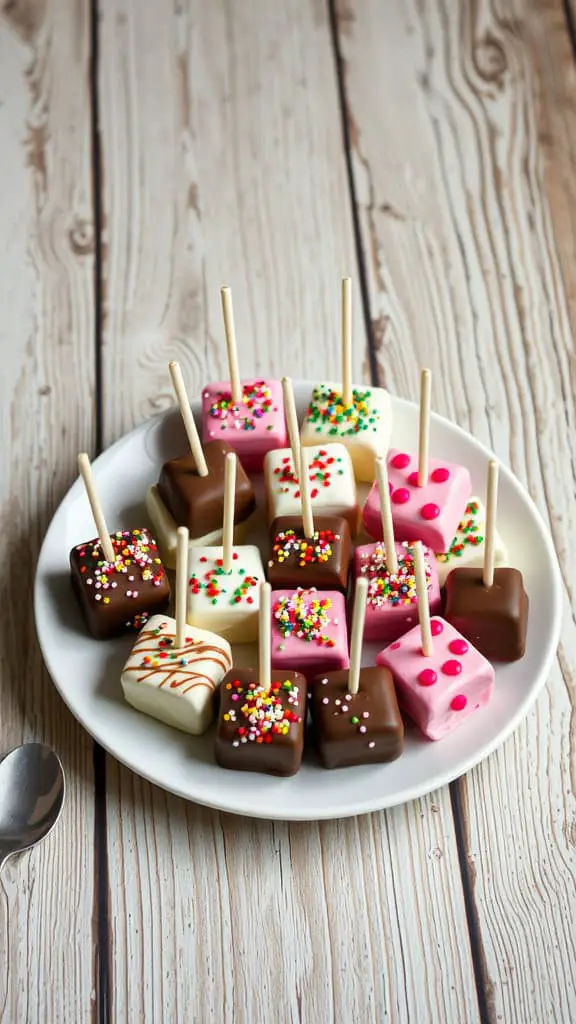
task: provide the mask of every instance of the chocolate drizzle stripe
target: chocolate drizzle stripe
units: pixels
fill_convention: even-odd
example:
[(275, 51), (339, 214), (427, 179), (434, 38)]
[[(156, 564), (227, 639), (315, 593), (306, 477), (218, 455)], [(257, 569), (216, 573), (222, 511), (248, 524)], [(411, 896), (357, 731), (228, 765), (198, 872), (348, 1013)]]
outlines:
[[(139, 673), (137, 682), (144, 682), (155, 675), (163, 676), (162, 681), (156, 685), (161, 690), (168, 682), (171, 689), (182, 689), (183, 695), (198, 686), (206, 686), (212, 689), (216, 688), (215, 682), (207, 674), (194, 671), (180, 664), (178, 660), (172, 659), (165, 664), (145, 666), (139, 665), (135, 666), (127, 665), (123, 671), (130, 673)], [(216, 664), (224, 673), (232, 667), (232, 660), (224, 650), (215, 645), (203, 643), (198, 644), (190, 643), (178, 651), (178, 658), (191, 655), (195, 661), (203, 660)], [(131, 657), (147, 654), (158, 655), (160, 649), (158, 643), (151, 646), (143, 646), (153, 639), (159, 639), (155, 631), (147, 630), (142, 632), (133, 649)], [(163, 637), (174, 638), (174, 634), (165, 633)], [(179, 682), (175, 680), (178, 675), (183, 676)]]

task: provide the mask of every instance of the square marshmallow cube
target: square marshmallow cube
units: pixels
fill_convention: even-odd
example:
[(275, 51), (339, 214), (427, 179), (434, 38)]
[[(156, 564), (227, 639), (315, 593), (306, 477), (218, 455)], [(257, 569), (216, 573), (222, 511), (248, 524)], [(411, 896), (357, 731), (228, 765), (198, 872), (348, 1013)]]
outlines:
[(310, 694), (310, 708), (316, 744), (324, 767), (330, 769), (355, 765), (388, 762), (397, 759), (403, 752), (404, 728), (390, 671), (381, 667), (368, 667), (361, 669), (358, 694), (352, 695), (348, 689), (348, 672), (334, 672), (315, 677)]
[(240, 771), (251, 771), (284, 777), (292, 776), (300, 769), (302, 759), (307, 708), (306, 680), (301, 673), (285, 670), (281, 673), (272, 672), (270, 690), (265, 690), (259, 685), (257, 673), (252, 669), (234, 669), (226, 675), (220, 686), (220, 701), (215, 743), (215, 759), (222, 768)]
[(494, 683), (494, 669), (488, 660), (447, 621), (435, 616), (431, 621), (433, 656), (428, 658), (422, 653), (421, 634), (419, 624), (376, 656), (377, 664), (389, 668), (393, 675), (400, 706), (414, 721), (429, 739), (438, 740), (449, 734), (471, 714), (486, 704), (492, 695)]
[[(145, 500), (146, 510), (154, 529), (163, 563), (168, 568), (175, 570), (177, 559), (177, 524), (160, 497), (157, 486), (153, 485), (147, 491)], [(189, 549), (193, 547), (217, 545), (222, 542), (224, 528), (220, 527), (203, 536), (196, 537), (189, 540)], [(247, 530), (246, 522), (235, 523), (234, 530), (234, 544), (242, 544), (245, 538)]]
[(170, 598), (170, 586), (155, 540), (146, 528), (113, 532), (110, 537), (115, 556), (114, 562), (106, 561), (99, 538), (78, 544), (70, 551), (70, 566), (72, 586), (89, 631), (97, 639), (105, 639), (126, 633), (139, 631), (151, 615), (167, 610)]
[(266, 578), (259, 550), (256, 546), (246, 545), (234, 549), (232, 570), (225, 574), (222, 564), (222, 547), (198, 547), (190, 550), (187, 621), (192, 625), (211, 630), (233, 643), (253, 643), (258, 636), (259, 586)]
[[(429, 459), (429, 476), (427, 484), (420, 488), (417, 483), (418, 457), (393, 449), (389, 453), (387, 461), (395, 539), (410, 541), (420, 540), (435, 552), (445, 552), (451, 544), (463, 515), (471, 493), (471, 481), (469, 472), (465, 467), (436, 459)], [(362, 516), (366, 531), (375, 539), (382, 539), (382, 527), (378, 487), (375, 481), (365, 503)]]
[(125, 698), (134, 708), (171, 726), (194, 735), (201, 735), (207, 730), (213, 718), (214, 694), (224, 676), (232, 667), (232, 657), (229, 643), (214, 633), (190, 626), (186, 627), (184, 648), (175, 648), (176, 621), (168, 616), (157, 615), (152, 617), (139, 634), (121, 675), (121, 683)]
[(273, 669), (280, 673), (286, 669), (298, 671), (307, 677), (339, 669), (347, 669), (349, 665), (345, 598), (341, 592), (299, 588), (274, 591), (272, 595), (271, 624), (271, 661)]
[[(483, 502), (477, 497), (471, 497), (467, 505), (452, 542), (446, 552), (437, 552), (436, 557), (440, 585), (444, 586), (447, 576), (453, 569), (465, 567), (478, 568), (483, 566), (485, 545), (485, 508)], [(505, 566), (509, 557), (499, 533), (495, 530), (495, 566)]]
[(286, 447), (288, 440), (281, 383), (276, 380), (255, 379), (242, 382), (243, 401), (239, 406), (233, 403), (229, 382), (219, 382), (207, 385), (202, 393), (202, 430), (204, 442), (220, 439), (227, 442), (236, 452), (246, 470), (261, 471), (265, 454), (272, 449)]
[[(335, 443), (318, 446), (311, 446), (308, 453), (310, 490), (313, 514), (345, 516), (349, 523), (351, 535), (355, 535), (358, 529), (360, 513), (353, 467), (349, 453), (343, 444)], [(301, 515), (301, 501), (298, 477), (294, 470), (291, 448), (286, 448), (268, 452), (265, 459), (264, 468), (269, 523), (279, 516)]]
[[(388, 644), (401, 636), (418, 623), (417, 594), (412, 551), (407, 542), (397, 542), (395, 546), (399, 570), (393, 575), (388, 574), (385, 548), (382, 542), (357, 547), (354, 556), (354, 575), (356, 580), (361, 576), (368, 578), (368, 592), (364, 633), (365, 642), (377, 641)], [(434, 555), (428, 548), (424, 548), (424, 557), (428, 590), (429, 603), (431, 614), (439, 614), (441, 610), (441, 595)]]
[(338, 442), (346, 446), (350, 454), (357, 480), (371, 482), (375, 477), (375, 458), (387, 452), (390, 441), (392, 422), (392, 411), (389, 393), (384, 389), (375, 387), (361, 387), (353, 389), (351, 406), (345, 407), (343, 400), (341, 383), (323, 383), (314, 389), (301, 428), (302, 443), (308, 446)]

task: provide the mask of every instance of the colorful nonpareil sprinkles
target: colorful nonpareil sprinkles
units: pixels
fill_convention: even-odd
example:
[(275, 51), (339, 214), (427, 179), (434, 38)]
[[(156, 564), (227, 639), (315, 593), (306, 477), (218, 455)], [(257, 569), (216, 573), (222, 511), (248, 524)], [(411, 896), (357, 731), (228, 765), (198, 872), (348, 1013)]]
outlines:
[(263, 380), (257, 380), (252, 383), (243, 385), (242, 405), (238, 405), (233, 402), (231, 391), (218, 391), (209, 410), (210, 417), (221, 421), (221, 431), (229, 428), (247, 431), (255, 430), (258, 421), (278, 410), (274, 407), (271, 391), (267, 383)]
[(446, 563), (452, 558), (459, 558), (467, 546), (477, 547), (484, 542), (484, 537), (481, 532), (481, 525), (479, 521), (480, 508), (479, 502), (468, 502), (463, 518), (458, 526), (456, 534), (447, 552), (437, 553), (436, 558), (441, 562)]
[(269, 691), (252, 682), (244, 685), (238, 679), (226, 683), (226, 688), (230, 692), (230, 700), (236, 705), (223, 714), (223, 721), (234, 723), (236, 727), (232, 745), (237, 748), (242, 743), (252, 742), (269, 744), (277, 737), (288, 736), (292, 723), (300, 723), (301, 718), (294, 709), (298, 704), (299, 690), (291, 680), (273, 681)]
[[(343, 460), (341, 456), (333, 457), (327, 449), (320, 449), (309, 464), (310, 495), (312, 500), (321, 496), (323, 491), (331, 486), (335, 475), (343, 475), (344, 471), (342, 467)], [(291, 455), (283, 457), (281, 465), (274, 470), (275, 482), (277, 486), (278, 493), (292, 493), (295, 498), (300, 498), (299, 482), (293, 468)]]
[[(394, 574), (389, 573), (387, 569), (385, 548), (383, 544), (377, 543), (369, 554), (363, 556), (360, 573), (368, 578), (368, 603), (375, 608), (380, 608), (386, 605), (395, 606), (403, 606), (417, 603), (416, 581), (412, 551), (406, 542), (403, 546), (405, 550), (403, 554), (398, 554), (398, 571)], [(429, 561), (425, 556), (425, 564), (426, 580), (429, 588), (431, 584), (431, 569)]]
[(323, 384), (314, 389), (311, 401), (307, 409), (305, 418), (307, 422), (313, 425), (318, 433), (325, 432), (333, 436), (350, 436), (366, 431), (376, 432), (380, 414), (370, 405), (371, 389), (364, 390), (352, 389), (352, 404), (346, 405), (342, 393)]
[(328, 562), (333, 553), (333, 544), (341, 539), (340, 535), (330, 530), (315, 531), (313, 537), (309, 539), (301, 536), (293, 529), (289, 529), (276, 534), (272, 548), (272, 560), (280, 564), (284, 562), (291, 557), (295, 556), (300, 567), (312, 564)]
[[(160, 586), (165, 580), (165, 574), (156, 543), (146, 529), (136, 529), (116, 532), (110, 535), (115, 555), (115, 562), (108, 562), (104, 557), (99, 539), (75, 546), (80, 560), (79, 569), (85, 585), (89, 590), (94, 601), (104, 604), (110, 604), (110, 592), (118, 589), (122, 595), (130, 599), (138, 599), (141, 585)], [(138, 629), (149, 618), (145, 612), (125, 623)]]
[[(224, 570), (222, 558), (213, 559), (203, 556), (198, 560), (209, 566), (204, 573), (198, 574), (194, 573), (189, 580), (190, 591), (194, 595), (204, 594), (212, 605), (217, 605), (220, 599), (231, 605), (245, 603), (249, 605), (254, 603), (254, 591), (260, 582), (259, 577), (246, 573), (245, 568), (233, 569), (228, 573)], [(233, 560), (239, 560), (236, 551), (233, 555)]]
[[(284, 640), (296, 638), (308, 643), (313, 642), (320, 646), (334, 648), (335, 643), (326, 632), (326, 628), (331, 620), (329, 613), (332, 606), (331, 598), (317, 598), (315, 590), (305, 590), (300, 588), (290, 596), (282, 596), (274, 603), (272, 612), (275, 623)], [(280, 644), (278, 649), (283, 649), (284, 645)]]

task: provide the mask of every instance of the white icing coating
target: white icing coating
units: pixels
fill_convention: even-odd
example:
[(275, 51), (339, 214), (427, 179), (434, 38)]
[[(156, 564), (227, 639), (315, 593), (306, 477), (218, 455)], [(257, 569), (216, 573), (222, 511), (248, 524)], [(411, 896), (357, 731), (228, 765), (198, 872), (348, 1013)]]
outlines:
[(307, 446), (339, 442), (345, 445), (351, 456), (356, 480), (372, 483), (374, 479), (376, 457), (385, 455), (389, 448), (392, 425), (392, 408), (389, 394), (385, 389), (371, 386), (360, 386), (353, 389), (354, 403), (352, 409), (343, 414), (338, 422), (332, 412), (338, 415), (341, 411), (337, 404), (342, 392), (342, 383), (323, 382), (314, 389), (307, 412), (304, 417), (301, 430), (302, 443)]
[[(469, 500), (465, 511), (449, 550), (444, 553), (436, 553), (436, 559), (440, 584), (443, 586), (449, 573), (455, 568), (468, 567), (478, 568), (482, 567), (484, 559), (485, 537), (485, 507), (480, 498), (473, 496)], [(499, 567), (508, 565), (508, 553), (500, 535), (496, 529), (495, 534), (495, 566)]]
[(189, 565), (189, 582), (187, 619), (190, 624), (212, 630), (232, 643), (253, 643), (258, 637), (259, 586), (266, 578), (259, 549), (252, 545), (234, 547), (232, 571), (226, 575), (221, 567), (222, 548), (218, 546), (195, 547), (190, 550)]
[[(145, 499), (146, 509), (152, 523), (163, 563), (166, 567), (175, 570), (176, 566), (177, 536), (177, 524), (163, 502), (159, 494), (157, 486), (154, 485), (148, 488)], [(189, 541), (189, 548), (210, 545), (216, 545), (222, 542), (223, 530), (221, 528), (208, 534)], [(248, 520), (235, 525), (234, 536), (235, 543), (241, 543), (245, 537)]]
[(186, 626), (185, 645), (180, 651), (175, 648), (176, 623), (173, 618), (163, 615), (154, 615), (139, 634), (121, 675), (121, 683), (125, 698), (134, 708), (171, 726), (194, 735), (201, 735), (209, 726), (213, 717), (213, 694), (224, 676), (232, 667), (231, 644), (215, 634), (192, 626)]
[[(309, 446), (308, 455), (311, 502), (313, 514), (338, 515), (347, 518), (353, 535), (358, 531), (359, 509), (354, 472), (350, 455), (345, 446), (339, 442), (330, 444)], [(291, 448), (281, 448), (267, 453), (264, 468), (269, 523), (278, 517), (301, 514), (300, 490), (297, 476), (294, 472)]]

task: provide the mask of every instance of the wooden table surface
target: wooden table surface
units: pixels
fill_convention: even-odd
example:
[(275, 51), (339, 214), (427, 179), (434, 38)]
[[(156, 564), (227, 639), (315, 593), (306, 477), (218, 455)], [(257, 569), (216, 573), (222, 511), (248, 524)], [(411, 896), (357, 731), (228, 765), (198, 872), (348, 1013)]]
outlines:
[[(0, 751), (37, 737), (58, 749), (68, 774), (68, 799), (60, 825), (43, 846), (8, 863), (0, 881), (0, 1020), (5, 1024), (102, 1021), (204, 1022), (540, 1022), (575, 1021), (576, 731), (575, 452), (576, 204), (576, 77), (568, 4), (552, 0), (148, 0), (0, 0), (0, 508)], [(515, 735), (484, 763), (451, 786), (393, 811), (340, 822), (292, 825), (245, 820), (185, 803), (142, 781), (97, 749), (61, 701), (42, 666), (30, 607), (35, 563), (44, 530), (73, 477), (77, 450), (97, 452), (171, 401), (166, 361), (178, 357), (195, 388), (226, 373), (218, 287), (232, 285), (244, 371), (322, 378), (338, 357), (339, 278), (348, 273), (355, 281), (356, 376), (413, 399), (422, 363), (433, 367), (433, 406), (489, 444), (526, 485), (549, 524), (561, 562), (566, 602), (560, 647), (547, 687)]]

